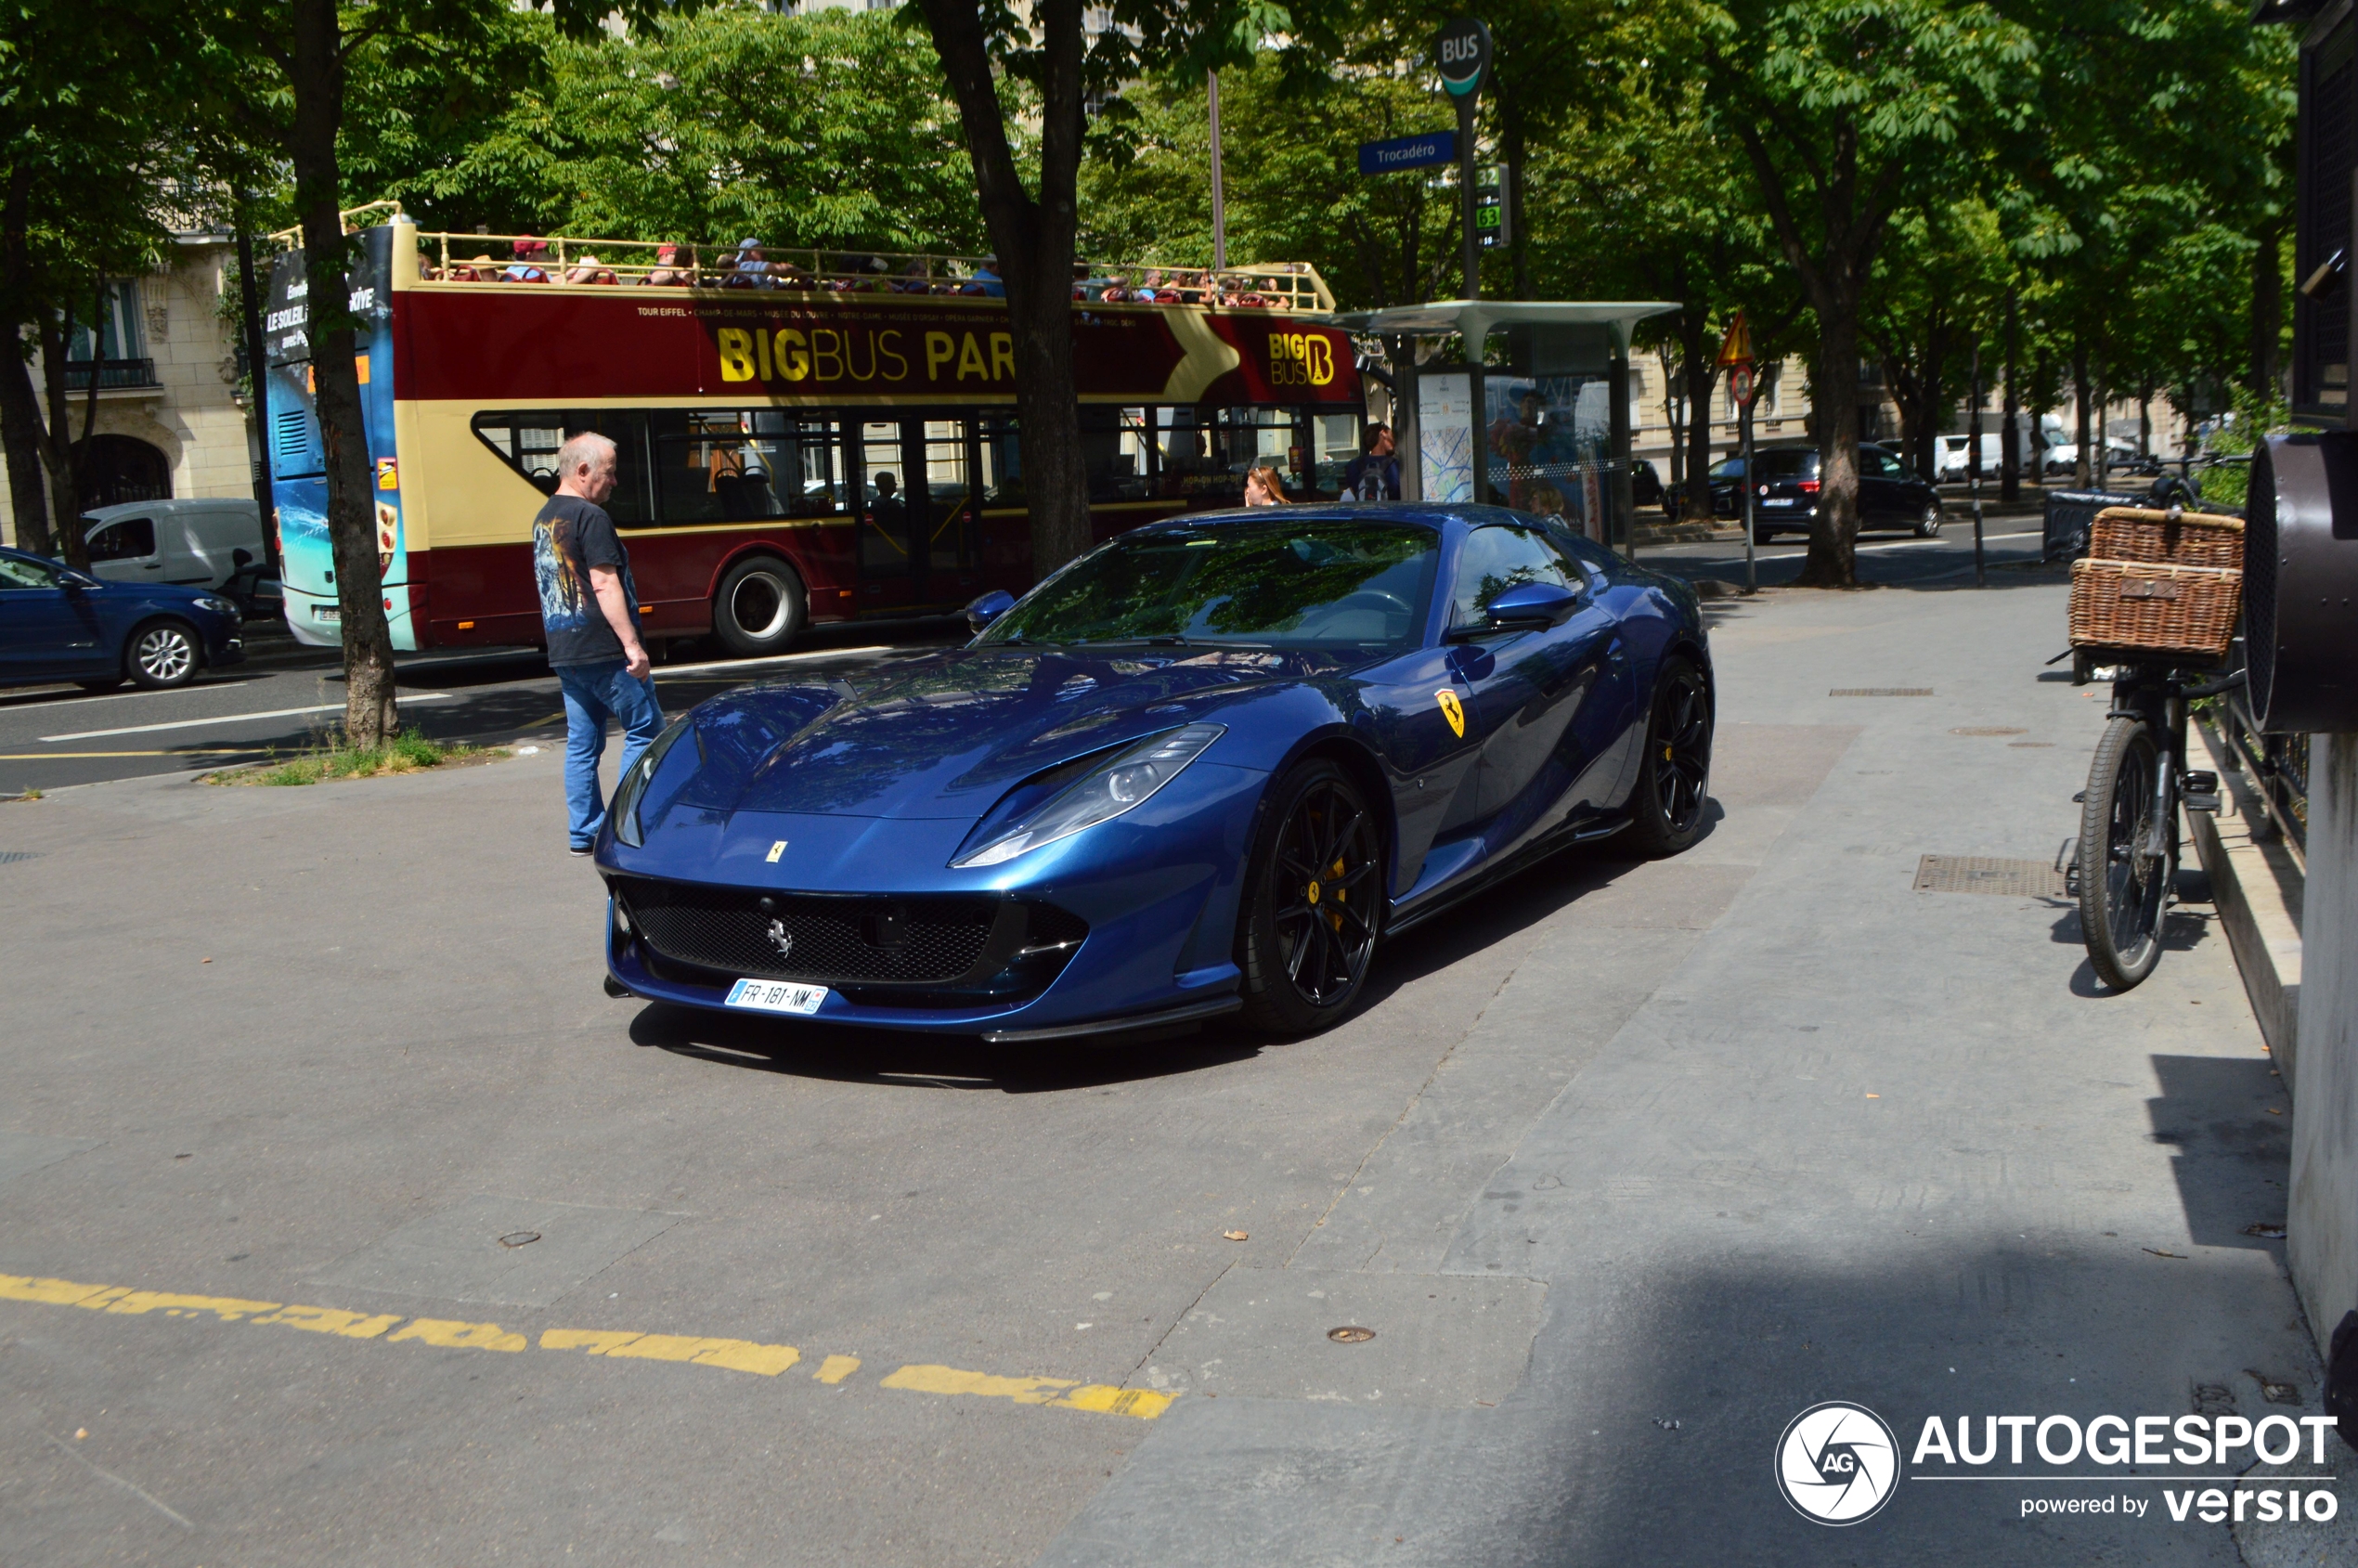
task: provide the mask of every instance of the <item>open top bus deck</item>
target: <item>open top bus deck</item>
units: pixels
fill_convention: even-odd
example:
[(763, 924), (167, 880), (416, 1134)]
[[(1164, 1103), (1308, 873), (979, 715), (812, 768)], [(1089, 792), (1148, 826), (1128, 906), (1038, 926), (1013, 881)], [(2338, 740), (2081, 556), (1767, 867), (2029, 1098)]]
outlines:
[[(1019, 592), (1033, 580), (1015, 414), (1013, 339), (985, 257), (886, 257), (523, 238), (537, 250), (494, 264), (487, 236), (428, 234), (400, 220), (359, 232), (360, 265), (348, 277), (388, 616), (397, 648), (538, 643), (542, 638), (529, 543), (531, 519), (555, 482), (554, 452), (569, 434), (595, 429), (617, 442), (621, 473), (609, 507), (629, 547), (649, 638), (713, 634), (740, 654), (775, 652), (810, 623), (946, 612), (995, 587)], [(1365, 404), (1348, 335), (1321, 319), (1332, 300), (1314, 268), (1294, 264), (1226, 270), (1094, 266), (1077, 282), (1072, 330), (1093, 518), (1100, 538), (1180, 511), (1236, 503), (1248, 466), (1274, 463), (1297, 499), (1334, 496), (1359, 445)], [(305, 641), (335, 642), (338, 613), (301, 256), (282, 255), (272, 277), (267, 345), (272, 476), (291, 628)]]

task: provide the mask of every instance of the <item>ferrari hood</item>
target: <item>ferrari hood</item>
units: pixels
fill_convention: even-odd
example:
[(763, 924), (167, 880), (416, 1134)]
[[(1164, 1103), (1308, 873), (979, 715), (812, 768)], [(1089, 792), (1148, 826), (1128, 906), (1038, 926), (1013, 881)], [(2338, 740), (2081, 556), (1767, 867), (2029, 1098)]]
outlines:
[(1273, 651), (1127, 645), (1103, 650), (986, 646), (889, 662), (826, 684), (751, 687), (708, 701), (692, 714), (703, 763), (693, 792), (705, 810), (911, 819), (977, 818), (1015, 784), (1039, 772), (1163, 730), (1212, 717), (1229, 701), (1327, 671), (1315, 656)]

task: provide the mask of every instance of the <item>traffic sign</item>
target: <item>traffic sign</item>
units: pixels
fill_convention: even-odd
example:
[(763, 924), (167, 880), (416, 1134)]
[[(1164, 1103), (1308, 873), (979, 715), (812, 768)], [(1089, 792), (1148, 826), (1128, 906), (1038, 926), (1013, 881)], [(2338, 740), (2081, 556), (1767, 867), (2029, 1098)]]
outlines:
[(1729, 386), (1730, 398), (1739, 408), (1747, 408), (1753, 403), (1756, 388), (1756, 380), (1753, 366), (1748, 360), (1736, 365), (1730, 369)]
[(1486, 24), (1476, 19), (1458, 18), (1445, 24), (1435, 39), (1436, 63), (1448, 94), (1462, 98), (1476, 92), (1493, 58), (1493, 42)]
[(1724, 339), (1716, 362), (1719, 367), (1730, 367), (1741, 364), (1749, 365), (1753, 359), (1748, 326), (1743, 311), (1738, 309)]
[(1455, 162), (1457, 155), (1456, 133), (1446, 130), (1424, 135), (1359, 144), (1359, 170), (1364, 175), (1375, 175), (1445, 164)]

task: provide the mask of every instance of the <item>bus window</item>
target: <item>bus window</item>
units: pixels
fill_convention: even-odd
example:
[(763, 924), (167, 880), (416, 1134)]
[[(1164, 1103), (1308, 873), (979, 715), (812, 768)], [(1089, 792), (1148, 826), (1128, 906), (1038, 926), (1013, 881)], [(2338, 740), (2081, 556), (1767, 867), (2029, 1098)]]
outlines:
[(672, 525), (836, 514), (845, 509), (845, 488), (834, 421), (800, 419), (774, 410), (658, 410), (652, 414), (663, 523)]
[(590, 430), (606, 435), (616, 444), (617, 483), (603, 506), (618, 526), (645, 526), (654, 520), (648, 492), (645, 416), (634, 411), (601, 409), (538, 411), (484, 411), (473, 416), (473, 433), (510, 467), (544, 495), (553, 493), (557, 484), (556, 457), (565, 439)]
[(1094, 503), (1145, 499), (1153, 496), (1152, 434), (1143, 408), (1121, 408), (1098, 405), (1082, 405), (1079, 409), (1082, 441), (1090, 498)]
[(979, 421), (980, 482), (983, 506), (995, 509), (1017, 508), (1026, 505), (1017, 421), (1008, 416), (984, 416)]
[(1354, 413), (1334, 414), (1315, 412), (1306, 416), (1312, 434), (1312, 473), (1315, 495), (1330, 498), (1340, 495), (1347, 465), (1361, 454), (1360, 418)]
[(927, 532), (926, 552), (929, 567), (934, 571), (972, 569), (975, 564), (975, 541), (970, 525), (978, 504), (969, 473), (965, 420), (937, 420), (924, 421), (925, 526)]
[(1218, 410), (1176, 407), (1152, 409), (1154, 441), (1159, 449), (1158, 492), (1164, 498), (1216, 505), (1241, 499), (1243, 466), (1231, 473), (1224, 433), (1217, 422)]

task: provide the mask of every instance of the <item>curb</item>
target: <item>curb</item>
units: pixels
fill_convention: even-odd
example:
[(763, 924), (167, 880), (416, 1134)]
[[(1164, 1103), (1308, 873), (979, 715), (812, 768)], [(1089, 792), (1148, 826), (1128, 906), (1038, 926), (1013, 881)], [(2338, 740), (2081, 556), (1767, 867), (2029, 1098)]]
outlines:
[(2264, 819), (2264, 811), (2229, 753), (2205, 726), (2190, 725), (2209, 751), (2223, 794), (2235, 802), (2232, 821), (2227, 812), (2186, 811), (2184, 815), (2261, 1035), (2276, 1064), (2288, 1098), (2294, 1098), (2298, 1051), (2297, 1025), (2302, 965), (2301, 919), (2304, 876), (2281, 845), (2254, 840), (2247, 823)]

